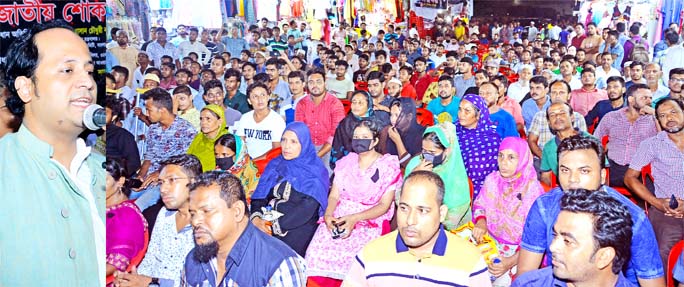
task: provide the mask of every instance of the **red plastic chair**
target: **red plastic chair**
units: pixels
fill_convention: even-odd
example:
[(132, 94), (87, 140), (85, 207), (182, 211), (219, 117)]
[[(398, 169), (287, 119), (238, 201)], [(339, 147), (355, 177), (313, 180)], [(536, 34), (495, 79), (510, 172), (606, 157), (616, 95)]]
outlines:
[(278, 156), (282, 153), (282, 150), (280, 146), (276, 148), (270, 150), (266, 153), (264, 158), (258, 160), (254, 160), (254, 164), (255, 164), (258, 170), (258, 174), (259, 176), (264, 172), (265, 168), (270, 161)]
[(355, 89), (357, 90), (368, 91), (368, 83), (366, 82), (362, 82), (360, 81), (355, 83)]
[(609, 139), (608, 135), (605, 135), (602, 139), (602, 145), (604, 149), (605, 150), (607, 146), (608, 141), (609, 143)]
[[(606, 183), (604, 183), (614, 189), (634, 203), (637, 204), (637, 202), (632, 193), (627, 189), (623, 187), (614, 187), (610, 186), (610, 168), (606, 168)], [(607, 139), (607, 136), (604, 136), (603, 139)]]
[[(654, 178), (653, 177), (651, 167), (652, 169), (651, 164), (644, 166), (641, 171), (642, 182), (646, 187), (647, 183), (645, 179), (650, 178), (651, 181), (654, 182)], [(644, 203), (645, 212), (648, 216), (648, 209), (649, 209), (647, 200)]]
[(518, 129), (518, 133), (519, 133), (521, 139), (526, 140), (527, 138), (526, 133), (524, 128), (520, 129)]
[(349, 100), (340, 100), (340, 101), (343, 105), (345, 111), (345, 115), (349, 113), (351, 109), (351, 101)]
[(424, 108), (417, 108), (416, 115), (417, 122), (421, 125), (427, 127), (434, 125), (434, 117), (432, 113), (428, 110)]
[(590, 124), (592, 125), (588, 126), (588, 133), (593, 134), (596, 127), (597, 127), (598, 123), (598, 118), (597, 118)]
[(666, 287), (675, 287), (675, 281), (673, 277), (673, 270), (676, 263), (682, 253), (684, 246), (684, 240), (683, 240), (676, 243), (672, 248), (668, 257), (667, 268)]
[[(128, 267), (127, 266), (126, 272), (130, 272), (132, 270), (133, 266), (137, 267), (141, 262), (145, 256), (149, 241), (149, 230), (146, 230), (144, 234), (144, 243), (143, 247), (131, 260)], [(107, 276), (106, 281), (107, 286), (109, 286), (109, 284), (113, 283), (114, 279), (115, 279), (113, 275), (109, 275), (111, 276)]]

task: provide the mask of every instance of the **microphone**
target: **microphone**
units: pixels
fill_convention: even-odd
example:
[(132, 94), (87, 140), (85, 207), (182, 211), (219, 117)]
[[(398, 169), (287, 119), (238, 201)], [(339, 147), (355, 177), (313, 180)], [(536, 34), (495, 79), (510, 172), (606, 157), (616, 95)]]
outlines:
[(104, 108), (96, 104), (88, 106), (84, 112), (83, 117), (83, 122), (84, 126), (93, 131), (98, 130), (103, 127), (106, 123), (106, 113)]

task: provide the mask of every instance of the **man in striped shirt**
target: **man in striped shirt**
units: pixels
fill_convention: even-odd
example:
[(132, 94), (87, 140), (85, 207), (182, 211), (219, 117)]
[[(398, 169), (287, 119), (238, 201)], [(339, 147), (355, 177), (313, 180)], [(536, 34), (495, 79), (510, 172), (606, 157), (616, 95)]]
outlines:
[(356, 257), (348, 274), (343, 283), (343, 287), (358, 286), (479, 286), (486, 287), (491, 286), (490, 275), (483, 257), (478, 248), (457, 236), (444, 230), (440, 222), (446, 217), (447, 207), (442, 203), (445, 191), (443, 180), (436, 174), (429, 171), (415, 171), (406, 178), (398, 200), (397, 220), (398, 230), (370, 242)]

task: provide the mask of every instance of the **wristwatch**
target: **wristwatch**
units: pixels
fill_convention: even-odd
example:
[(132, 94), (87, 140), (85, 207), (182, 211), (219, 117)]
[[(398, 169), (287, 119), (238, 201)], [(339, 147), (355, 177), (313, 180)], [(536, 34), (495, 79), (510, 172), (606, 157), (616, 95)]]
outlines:
[(151, 281), (148, 285), (148, 287), (159, 287), (159, 278), (153, 277), (152, 276)]

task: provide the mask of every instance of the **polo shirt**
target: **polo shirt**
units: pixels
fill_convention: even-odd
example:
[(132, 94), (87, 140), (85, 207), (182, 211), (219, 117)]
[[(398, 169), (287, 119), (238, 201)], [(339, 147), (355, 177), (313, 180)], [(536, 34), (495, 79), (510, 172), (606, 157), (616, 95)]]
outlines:
[(535, 101), (531, 98), (523, 102), (521, 106), (522, 110), (522, 115), (525, 123), (525, 127), (529, 134), (530, 125), (531, 126), (536, 114), (540, 111), (545, 110), (550, 106), (551, 102), (549, 97), (547, 96), (544, 104), (540, 110)]
[(105, 172), (102, 166), (105, 158), (91, 152), (82, 140), (77, 140), (77, 152), (68, 169), (53, 159), (54, 147), (38, 138), (23, 124), (16, 133), (8, 134), (0, 139), (0, 190), (5, 203), (0, 210), (0, 220), (3, 230), (0, 235), (0, 286), (100, 286), (104, 279), (105, 245)]
[[(547, 267), (545, 268), (531, 271), (523, 274), (516, 278), (511, 287), (529, 287), (527, 286), (536, 287), (563, 287), (568, 286), (566, 282), (554, 276), (552, 267)], [(634, 284), (628, 280), (623, 276), (621, 271), (618, 275), (617, 273), (618, 279), (614, 287), (635, 287), (639, 286)]]
[(353, 286), (486, 286), (491, 286), (490, 276), (482, 254), (477, 247), (455, 235), (440, 229), (439, 233), (431, 254), (420, 258), (412, 254), (397, 231), (387, 234), (368, 243), (355, 258), (342, 286), (346, 287)]
[[(628, 198), (609, 187), (602, 186), (600, 191), (607, 192), (627, 208), (632, 218), (633, 223), (632, 228), (633, 232), (631, 244), (631, 257), (626, 267), (625, 276), (631, 283), (638, 284), (637, 278), (650, 279), (664, 276), (664, 271), (652, 225), (641, 208), (632, 203)], [(520, 248), (536, 253), (546, 253), (546, 264), (551, 266), (551, 254), (550, 245), (553, 239), (553, 227), (560, 212), (560, 200), (564, 193), (560, 187), (538, 197), (531, 207), (525, 222)]]
[[(554, 138), (546, 143), (543, 148), (540, 169), (541, 172), (546, 172), (551, 171), (558, 176), (558, 162), (557, 151), (561, 141), (556, 135)], [(590, 137), (595, 139), (596, 138), (584, 131), (578, 131), (582, 137)]]
[(243, 114), (252, 110), (247, 100), (247, 96), (245, 94), (238, 91), (232, 98), (229, 98), (227, 94), (224, 100), (224, 105), (238, 111)]
[(608, 99), (607, 91), (600, 89), (595, 89), (591, 91), (587, 91), (583, 89), (579, 89), (571, 92), (569, 103), (575, 112), (579, 112), (582, 116), (586, 116), (590, 110), (594, 108), (594, 107), (599, 101)]

